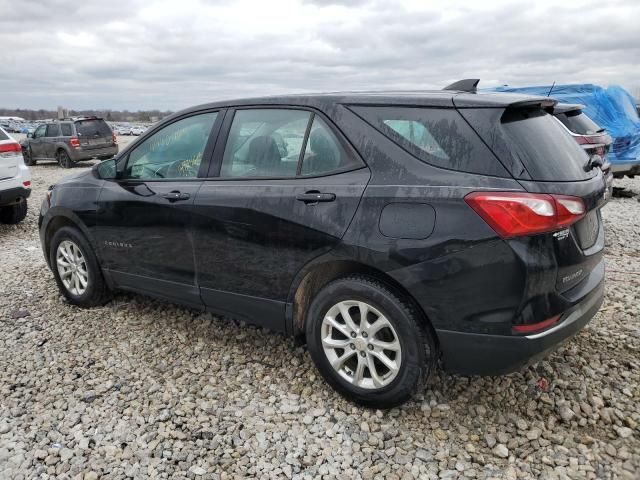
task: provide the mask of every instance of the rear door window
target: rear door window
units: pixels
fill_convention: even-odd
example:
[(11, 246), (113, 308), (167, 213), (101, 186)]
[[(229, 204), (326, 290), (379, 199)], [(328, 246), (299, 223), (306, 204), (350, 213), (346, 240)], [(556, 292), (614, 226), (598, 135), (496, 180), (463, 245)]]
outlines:
[(334, 172), (357, 168), (361, 166), (358, 160), (354, 156), (349, 155), (339, 140), (325, 123), (319, 116), (315, 115), (313, 121), (309, 134), (301, 167), (301, 175), (316, 175), (329, 174)]
[(555, 116), (564, 124), (567, 129), (575, 134), (584, 135), (591, 135), (604, 132), (604, 129), (601, 128), (586, 115), (580, 111), (572, 111), (570, 112), (562, 113)]
[(61, 132), (62, 136), (72, 136), (72, 127), (70, 123), (64, 123), (60, 124), (61, 128)]
[(60, 136), (60, 132), (58, 124), (48, 124), (46, 127), (46, 132), (45, 136), (48, 137), (56, 137)]
[(349, 107), (367, 122), (401, 147), (419, 159), (434, 166), (458, 171), (504, 177), (509, 175), (497, 159), (455, 109), (407, 107), (383, 107), (353, 106)]
[(100, 119), (88, 119), (86, 120), (80, 120), (75, 122), (76, 128), (78, 135), (83, 136), (111, 136), (112, 132), (109, 126), (104, 120)]

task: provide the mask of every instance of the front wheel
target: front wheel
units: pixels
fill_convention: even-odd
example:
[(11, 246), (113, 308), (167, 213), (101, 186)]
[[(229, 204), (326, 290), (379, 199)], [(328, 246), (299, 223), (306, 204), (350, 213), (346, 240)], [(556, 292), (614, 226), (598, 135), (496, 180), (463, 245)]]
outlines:
[(58, 151), (56, 155), (56, 159), (59, 165), (64, 168), (70, 168), (72, 167), (74, 163), (71, 159), (66, 151), (62, 149)]
[(436, 348), (433, 336), (412, 304), (380, 281), (365, 276), (357, 276), (337, 280), (324, 287), (312, 301), (307, 317), (306, 330), (308, 349), (315, 364), (326, 381), (343, 396), (362, 405), (375, 408), (390, 408), (401, 404), (408, 400), (424, 385), (436, 362)]
[(83, 307), (91, 307), (104, 304), (109, 299), (110, 293), (103, 276), (96, 257), (88, 241), (77, 229), (70, 227), (63, 227), (55, 233), (52, 239), (49, 254), (49, 261), (58, 286), (60, 290), (70, 303)]

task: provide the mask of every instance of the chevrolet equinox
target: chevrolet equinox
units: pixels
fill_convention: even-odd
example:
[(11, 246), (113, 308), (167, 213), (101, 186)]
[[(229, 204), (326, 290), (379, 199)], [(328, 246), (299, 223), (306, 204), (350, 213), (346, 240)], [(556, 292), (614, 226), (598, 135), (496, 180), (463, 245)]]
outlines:
[(540, 359), (577, 332), (593, 317), (602, 303), (604, 283), (604, 235), (600, 209), (606, 200), (603, 173), (550, 113), (555, 101), (541, 97), (476, 91), (477, 81), (460, 81), (441, 91), (297, 95), (219, 102), (183, 110), (155, 125), (116, 157), (51, 186), (43, 203), (39, 223), (42, 247), (61, 293), (74, 305), (89, 307), (105, 303), (114, 289), (129, 290), (240, 319), (302, 339), (325, 380), (343, 396), (369, 407), (387, 408), (403, 403), (420, 389), (438, 362), (449, 372), (492, 375), (514, 371)]

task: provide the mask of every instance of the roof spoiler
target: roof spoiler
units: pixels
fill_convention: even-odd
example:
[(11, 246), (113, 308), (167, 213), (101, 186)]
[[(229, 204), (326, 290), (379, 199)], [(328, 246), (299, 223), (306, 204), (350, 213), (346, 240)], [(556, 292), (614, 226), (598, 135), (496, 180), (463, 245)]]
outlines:
[(443, 88), (443, 90), (459, 91), (471, 93), (477, 93), (477, 86), (480, 80), (481, 79), (464, 79), (455, 82)]

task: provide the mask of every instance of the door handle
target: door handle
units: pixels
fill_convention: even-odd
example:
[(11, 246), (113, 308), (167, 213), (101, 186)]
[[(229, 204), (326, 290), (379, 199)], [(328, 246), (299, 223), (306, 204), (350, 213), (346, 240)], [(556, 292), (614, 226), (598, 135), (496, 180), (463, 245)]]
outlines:
[(171, 192), (160, 195), (171, 202), (186, 200), (190, 199), (190, 194), (188, 193), (183, 193), (179, 191), (171, 191)]
[(296, 195), (296, 199), (305, 203), (306, 204), (315, 204), (321, 202), (331, 202), (336, 199), (336, 195), (332, 193), (322, 193), (318, 191), (310, 191)]

